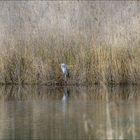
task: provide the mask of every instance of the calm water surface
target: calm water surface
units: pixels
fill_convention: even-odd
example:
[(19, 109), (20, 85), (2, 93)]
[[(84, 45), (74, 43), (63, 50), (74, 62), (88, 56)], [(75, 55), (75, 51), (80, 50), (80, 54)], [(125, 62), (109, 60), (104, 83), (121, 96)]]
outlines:
[(0, 140), (9, 139), (66, 139), (85, 139), (135, 139), (140, 138), (140, 87), (112, 87), (114, 88), (106, 87), (64, 87), (55, 88), (51, 87), (38, 87), (27, 86), (23, 87), (0, 87)]

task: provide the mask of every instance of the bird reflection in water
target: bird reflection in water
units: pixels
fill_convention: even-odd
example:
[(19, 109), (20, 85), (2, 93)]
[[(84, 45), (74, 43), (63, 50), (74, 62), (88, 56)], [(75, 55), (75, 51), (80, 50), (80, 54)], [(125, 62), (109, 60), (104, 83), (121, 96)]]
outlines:
[(69, 91), (66, 87), (64, 90), (63, 98), (62, 96), (62, 101), (67, 102), (70, 95), (70, 89)]
[(63, 105), (62, 103), (63, 108), (63, 112), (66, 112), (68, 107), (68, 102), (70, 95), (70, 90), (68, 88), (64, 88), (64, 93), (62, 99)]

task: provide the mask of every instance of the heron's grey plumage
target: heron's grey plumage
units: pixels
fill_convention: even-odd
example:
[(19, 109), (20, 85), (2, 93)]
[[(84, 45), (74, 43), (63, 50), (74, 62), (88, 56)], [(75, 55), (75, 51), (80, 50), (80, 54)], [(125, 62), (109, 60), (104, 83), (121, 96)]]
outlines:
[(66, 64), (62, 63), (61, 65), (61, 69), (66, 79), (66, 77), (69, 77), (69, 72), (68, 68)]

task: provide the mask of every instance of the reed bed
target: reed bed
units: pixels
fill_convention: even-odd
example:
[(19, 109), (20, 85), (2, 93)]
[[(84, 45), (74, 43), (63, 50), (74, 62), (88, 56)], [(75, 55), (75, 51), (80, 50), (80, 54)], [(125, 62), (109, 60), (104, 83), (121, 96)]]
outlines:
[(134, 46), (114, 46), (103, 44), (98, 45), (92, 41), (86, 41), (81, 37), (74, 39), (76, 40), (70, 38), (66, 39), (59, 39), (52, 36), (45, 40), (40, 39), (30, 42), (26, 43), (21, 41), (17, 41), (12, 44), (5, 43), (3, 48), (0, 53), (0, 84), (35, 84), (58, 85), (62, 85), (64, 82), (64, 78), (60, 68), (60, 63), (65, 63), (68, 65), (70, 72), (70, 77), (68, 80), (67, 84), (72, 85), (82, 85), (105, 84), (140, 84), (140, 49), (138, 45)]

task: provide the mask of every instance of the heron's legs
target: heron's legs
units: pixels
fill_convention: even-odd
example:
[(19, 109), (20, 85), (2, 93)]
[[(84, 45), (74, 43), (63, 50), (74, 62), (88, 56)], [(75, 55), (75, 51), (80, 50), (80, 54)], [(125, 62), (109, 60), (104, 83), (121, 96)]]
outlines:
[(64, 83), (67, 84), (67, 76), (65, 75), (64, 79)]

